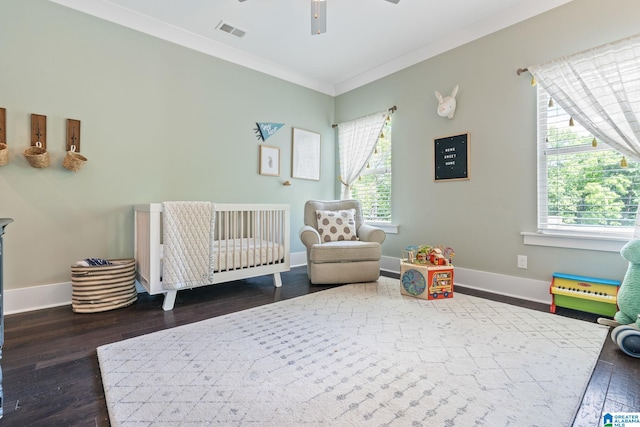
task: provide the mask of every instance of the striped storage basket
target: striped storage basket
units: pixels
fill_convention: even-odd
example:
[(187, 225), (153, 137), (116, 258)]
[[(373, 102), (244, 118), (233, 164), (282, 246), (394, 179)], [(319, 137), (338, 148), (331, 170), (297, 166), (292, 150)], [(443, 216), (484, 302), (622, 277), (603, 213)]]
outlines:
[(100, 312), (128, 306), (137, 300), (137, 293), (135, 285), (135, 259), (122, 259), (120, 260), (109, 260), (111, 265), (86, 266), (75, 264), (71, 266), (72, 276), (72, 307), (74, 312), (81, 313), (89, 313)]

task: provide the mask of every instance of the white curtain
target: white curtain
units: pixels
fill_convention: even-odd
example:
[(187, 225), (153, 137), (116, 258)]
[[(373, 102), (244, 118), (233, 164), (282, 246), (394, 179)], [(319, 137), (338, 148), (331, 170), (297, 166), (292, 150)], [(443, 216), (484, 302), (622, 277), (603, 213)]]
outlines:
[(338, 124), (338, 137), (340, 169), (340, 179), (343, 186), (341, 199), (347, 199), (351, 198), (350, 187), (361, 174), (374, 150), (389, 112), (385, 111), (381, 111), (349, 122)]
[[(551, 97), (581, 125), (599, 139), (630, 158), (640, 161), (640, 34), (619, 41), (555, 60), (541, 65), (530, 65), (528, 69), (541, 87), (547, 91)], [(640, 237), (640, 214), (636, 214), (634, 237)]]

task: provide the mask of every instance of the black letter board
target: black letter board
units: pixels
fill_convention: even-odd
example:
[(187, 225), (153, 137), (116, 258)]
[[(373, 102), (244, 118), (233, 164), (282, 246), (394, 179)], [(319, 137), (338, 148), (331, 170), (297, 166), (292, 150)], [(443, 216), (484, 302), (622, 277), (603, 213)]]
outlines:
[(468, 133), (436, 139), (434, 141), (434, 181), (447, 180), (464, 180), (469, 179), (468, 161), (469, 151)]

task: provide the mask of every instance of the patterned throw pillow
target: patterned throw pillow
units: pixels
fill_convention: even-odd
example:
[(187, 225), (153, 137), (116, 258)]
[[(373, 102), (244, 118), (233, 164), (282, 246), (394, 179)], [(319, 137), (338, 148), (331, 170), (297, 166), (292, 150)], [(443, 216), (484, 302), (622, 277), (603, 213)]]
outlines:
[(348, 210), (340, 210), (336, 211), (318, 210), (316, 211), (318, 227), (318, 231), (322, 242), (340, 241), (349, 240), (357, 240), (355, 225), (355, 209), (350, 209)]

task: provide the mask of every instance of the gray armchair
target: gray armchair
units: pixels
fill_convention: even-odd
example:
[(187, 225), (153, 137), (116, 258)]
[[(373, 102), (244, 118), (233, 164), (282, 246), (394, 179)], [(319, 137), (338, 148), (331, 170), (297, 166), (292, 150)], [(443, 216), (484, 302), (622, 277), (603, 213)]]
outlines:
[(381, 245), (386, 237), (386, 233), (381, 229), (364, 223), (360, 203), (356, 200), (323, 201), (315, 200), (306, 201), (304, 212), (304, 224), (299, 233), (301, 240), (306, 247), (308, 276), (312, 284), (342, 284), (375, 281), (379, 278), (380, 274), (379, 262), (381, 257)]

